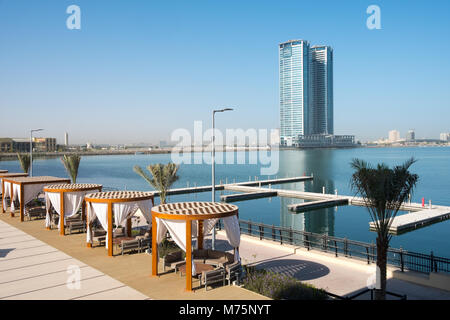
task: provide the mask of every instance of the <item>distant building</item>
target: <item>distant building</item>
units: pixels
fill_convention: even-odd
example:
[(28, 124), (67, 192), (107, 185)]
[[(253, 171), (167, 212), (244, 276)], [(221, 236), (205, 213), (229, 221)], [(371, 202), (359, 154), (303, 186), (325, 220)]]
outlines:
[(165, 141), (160, 141), (159, 143), (159, 147), (162, 148), (168, 147), (167, 146), (167, 142)]
[(355, 147), (355, 135), (336, 135), (316, 134), (311, 135), (300, 135), (295, 139), (293, 141), (293, 146), (304, 148), (311, 147), (317, 148), (318, 147)]
[(389, 139), (388, 137), (389, 142), (396, 142), (400, 140), (400, 135), (399, 131), (395, 130), (391, 130), (390, 132), (389, 130)]
[(278, 129), (272, 129), (270, 135), (270, 145), (279, 145), (280, 141), (280, 130)]
[(68, 146), (69, 144), (69, 139), (68, 134), (69, 133), (65, 132), (65, 146)]
[(86, 144), (86, 148), (88, 149), (92, 149), (92, 143), (91, 142), (87, 142)]
[(414, 141), (415, 139), (415, 131), (413, 130), (409, 130), (406, 135), (406, 141)]
[(34, 150), (42, 152), (52, 152), (56, 151), (56, 138), (33, 138), (33, 143), (34, 141), (33, 148)]
[(441, 133), (440, 136), (440, 140), (443, 141), (448, 141), (446, 142), (450, 141), (450, 133)]

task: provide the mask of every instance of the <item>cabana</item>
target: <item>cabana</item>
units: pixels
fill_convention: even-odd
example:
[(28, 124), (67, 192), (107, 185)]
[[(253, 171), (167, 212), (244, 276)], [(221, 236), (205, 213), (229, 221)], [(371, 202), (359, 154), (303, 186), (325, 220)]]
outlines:
[(91, 225), (97, 217), (103, 229), (106, 231), (106, 247), (108, 250), (108, 256), (113, 256), (113, 222), (118, 227), (126, 221), (126, 227), (127, 235), (131, 237), (131, 218), (139, 209), (149, 224), (151, 223), (151, 209), (154, 204), (153, 192), (129, 191), (112, 191), (110, 192), (98, 192), (85, 195), (87, 219), (87, 246), (92, 248), (92, 234)]
[(58, 184), (56, 185), (49, 185), (44, 188), (46, 204), (46, 228), (50, 230), (51, 224), (50, 203), (60, 217), (59, 224), (60, 235), (65, 236), (65, 231), (66, 219), (76, 215), (81, 206), (83, 218), (85, 215), (85, 203), (84, 199), (85, 195), (93, 192), (102, 190), (102, 185), (98, 184)]
[(10, 194), (11, 200), (11, 216), (14, 217), (14, 213), (15, 209), (14, 204), (14, 200), (18, 199), (20, 203), (20, 221), (23, 222), (24, 220), (24, 206), (36, 197), (40, 193), (43, 191), (44, 186), (51, 184), (58, 183), (70, 183), (70, 179), (48, 176), (38, 176), (36, 177), (25, 177), (7, 178), (3, 178), (3, 182), (11, 184)]
[[(152, 276), (158, 276), (158, 253), (157, 246), (163, 239), (167, 231), (168, 231), (175, 242), (182, 250), (186, 252), (186, 291), (192, 291), (192, 274), (195, 274), (195, 268), (192, 257), (192, 235), (197, 238), (197, 245), (198, 249), (203, 249), (204, 236), (210, 232), (219, 219), (223, 219), (227, 237), (232, 247), (235, 248), (235, 260), (239, 260), (240, 231), (238, 219), (238, 207), (230, 204), (211, 202), (185, 202), (179, 203), (163, 204), (152, 208)], [(193, 224), (192, 222), (198, 222)]]
[[(6, 203), (6, 198), (11, 196), (10, 193), (11, 187), (11, 183), (5, 184), (3, 180), (4, 178), (21, 177), (25, 177), (29, 175), (26, 173), (13, 173), (3, 172), (5, 173), (0, 173), (0, 180), (2, 191), (2, 213), (5, 213)], [(8, 170), (3, 170), (6, 171)]]

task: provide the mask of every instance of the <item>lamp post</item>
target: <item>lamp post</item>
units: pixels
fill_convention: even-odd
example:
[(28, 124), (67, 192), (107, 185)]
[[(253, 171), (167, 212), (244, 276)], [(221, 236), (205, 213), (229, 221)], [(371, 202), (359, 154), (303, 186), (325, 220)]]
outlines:
[(33, 129), (31, 130), (30, 131), (30, 177), (34, 176), (33, 175), (33, 169), (32, 171), (33, 166), (32, 149), (33, 151), (32, 144), (32, 138), (33, 132), (41, 131), (45, 129)]
[[(215, 113), (218, 112), (232, 111), (234, 109), (230, 108), (225, 108), (223, 109), (213, 110), (212, 117), (212, 169), (212, 202), (215, 202)], [(214, 225), (212, 232), (212, 248), (214, 251), (215, 247), (216, 230)]]

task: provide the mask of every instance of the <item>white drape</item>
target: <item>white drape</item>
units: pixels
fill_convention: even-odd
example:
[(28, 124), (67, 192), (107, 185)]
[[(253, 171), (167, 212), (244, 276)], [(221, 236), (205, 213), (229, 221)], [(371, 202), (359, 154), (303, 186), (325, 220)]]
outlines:
[[(103, 229), (107, 232), (106, 235), (106, 249), (108, 249), (109, 245), (109, 237), (111, 236), (108, 231), (108, 204), (106, 203), (96, 203), (90, 202), (89, 209), (89, 221), (91, 222), (96, 217), (97, 217)], [(87, 237), (89, 237), (91, 232), (89, 231)]]
[[(114, 203), (113, 205), (113, 209), (116, 227), (114, 230), (116, 230), (118, 227), (123, 225), (127, 220), (129, 218), (135, 213), (138, 207), (136, 202), (125, 202), (121, 203)], [(127, 230), (127, 228), (124, 229)], [(127, 236), (129, 236), (128, 233)]]
[[(79, 210), (83, 202), (84, 196), (93, 191), (80, 191), (76, 192), (64, 192), (64, 225), (66, 225), (67, 218), (74, 216)], [(61, 207), (61, 200), (59, 192), (46, 192), (46, 198), (48, 198), (58, 215), (61, 215), (60, 209)], [(47, 207), (47, 216), (49, 216), (49, 207)], [(60, 224), (58, 224), (58, 228), (60, 228)], [(46, 203), (47, 206), (47, 200)]]
[[(158, 245), (162, 241), (166, 231), (170, 233), (171, 237), (180, 248), (186, 253), (186, 223), (190, 223), (190, 221), (182, 220), (173, 220), (156, 218), (157, 226), (157, 239)], [(192, 275), (196, 275), (195, 265), (192, 257), (191, 256), (192, 266)]]
[(239, 247), (240, 243), (240, 229), (238, 220), (237, 216), (232, 216), (224, 218), (223, 219), (224, 225), (226, 232), (227, 237), (229, 242), (234, 249), (235, 247), (235, 261), (239, 261), (240, 260), (239, 253), (237, 249)]
[(11, 184), (9, 183), (5, 183), (4, 185), (4, 189), (3, 191), (4, 195), (3, 204), (3, 208), (6, 208), (6, 197), (10, 197), (10, 190)]
[(88, 221), (87, 226), (87, 241), (88, 243), (92, 243), (92, 231), (90, 226), (94, 221), (96, 219), (96, 215), (94, 211), (92, 210), (90, 205), (88, 205), (87, 208), (86, 212)]
[(41, 192), (42, 192), (43, 187), (47, 184), (25, 184), (23, 188), (23, 192), (24, 198), (23, 200), (21, 199), (20, 190), (20, 185), (18, 184), (13, 184), (13, 198), (11, 201), (11, 209), (13, 213), (15, 209), (15, 207), (13, 201), (14, 200), (18, 199), (22, 204), (22, 200), (23, 201), (23, 205), (25, 205), (35, 198)]

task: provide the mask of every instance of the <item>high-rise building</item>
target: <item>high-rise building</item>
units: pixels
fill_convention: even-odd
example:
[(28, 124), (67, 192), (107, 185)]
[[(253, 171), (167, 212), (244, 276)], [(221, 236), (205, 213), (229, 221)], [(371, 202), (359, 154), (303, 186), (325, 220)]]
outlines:
[(400, 140), (400, 135), (399, 131), (395, 130), (391, 130), (390, 132), (389, 130), (389, 142), (395, 142)]
[(310, 47), (308, 42), (303, 40), (292, 40), (279, 44), (280, 90), (280, 141), (282, 145), (292, 145), (292, 138), (310, 133), (309, 124), (309, 94), (310, 90), (309, 83)]
[(69, 139), (68, 134), (69, 133), (65, 132), (65, 146), (68, 146), (69, 144)]
[(334, 134), (333, 121), (333, 51), (331, 47), (327, 46), (312, 46), (310, 52), (311, 63), (310, 66), (310, 93), (310, 124), (311, 134)]
[(289, 146), (299, 141), (299, 136), (306, 137), (312, 135), (334, 135), (333, 114), (333, 49), (328, 46), (311, 46), (306, 40), (291, 40), (279, 45), (280, 81), (280, 143), (285, 146)]
[(409, 130), (406, 135), (406, 141), (414, 141), (415, 139), (415, 131), (413, 130)]
[(440, 136), (440, 140), (443, 141), (450, 141), (450, 133), (441, 133)]

